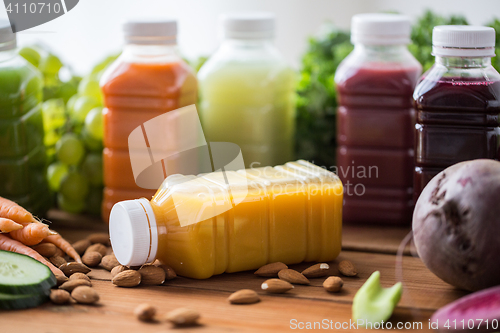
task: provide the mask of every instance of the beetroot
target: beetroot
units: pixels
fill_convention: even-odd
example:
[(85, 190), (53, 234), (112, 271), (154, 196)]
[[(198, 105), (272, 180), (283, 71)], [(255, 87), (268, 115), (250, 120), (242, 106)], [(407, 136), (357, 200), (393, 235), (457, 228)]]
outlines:
[(413, 235), (418, 254), (427, 267), (435, 274), (443, 280), (459, 288), (472, 291), (483, 289), (500, 284), (500, 162), (489, 160), (474, 160), (456, 164), (448, 168), (437, 175), (428, 183), (418, 199), (413, 216)]
[(448, 332), (451, 331), (457, 332), (471, 330), (475, 332), (494, 332), (500, 330), (500, 287), (495, 287), (471, 294), (451, 303), (435, 312), (431, 318), (433, 328), (439, 328), (439, 330)]

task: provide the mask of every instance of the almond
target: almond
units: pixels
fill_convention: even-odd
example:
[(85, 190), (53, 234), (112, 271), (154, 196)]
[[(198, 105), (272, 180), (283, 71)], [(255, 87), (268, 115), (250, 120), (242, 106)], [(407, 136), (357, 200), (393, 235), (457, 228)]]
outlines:
[(119, 273), (114, 277), (112, 279), (112, 283), (120, 287), (134, 287), (140, 284), (141, 282), (141, 275), (138, 271), (130, 270), (126, 270), (124, 271)]
[(67, 277), (63, 275), (56, 275), (57, 286), (59, 286), (68, 281), (69, 280), (68, 277)]
[(86, 274), (92, 270), (82, 263), (75, 262), (71, 262), (63, 265), (58, 268), (61, 269), (65, 275), (69, 277), (73, 274), (78, 272)]
[(97, 292), (95, 290), (88, 286), (80, 286), (76, 288), (71, 292), (71, 294), (72, 298), (76, 300), (78, 303), (87, 304), (92, 304), (98, 301), (99, 300), (99, 296)]
[(309, 280), (302, 274), (300, 272), (290, 269), (284, 269), (280, 271), (279, 271), (278, 275), (279, 279), (286, 281), (293, 284), (301, 284), (306, 285), (310, 284)]
[(67, 254), (60, 249), (61, 248), (56, 247), (55, 257), (56, 256), (58, 256), (64, 258), (66, 255)]
[(254, 290), (247, 289), (243, 289), (238, 291), (237, 291), (230, 295), (228, 299), (228, 301), (232, 304), (251, 304), (256, 303), (260, 301), (260, 297), (259, 296)]
[(334, 276), (330, 276), (323, 282), (323, 286), (327, 291), (332, 292), (339, 292), (341, 289), (343, 285), (343, 281), (340, 277)]
[(141, 277), (141, 284), (148, 285), (161, 285), (165, 280), (166, 273), (165, 272), (161, 267), (159, 267), (152, 265), (144, 265), (137, 271), (140, 273)]
[(55, 255), (57, 250), (57, 248), (54, 244), (50, 243), (42, 243), (32, 247), (33, 249), (34, 250), (38, 252), (41, 255), (45, 257), (49, 258)]
[(261, 288), (267, 292), (272, 293), (284, 293), (294, 288), (294, 286), (288, 282), (280, 279), (269, 279), (262, 283)]
[(93, 233), (88, 236), (87, 239), (88, 240), (93, 244), (99, 243), (103, 245), (108, 246), (110, 245), (110, 237), (108, 233)]
[(70, 276), (69, 280), (74, 280), (81, 279), (91, 282), (89, 277), (85, 274), (81, 273), (75, 273)]
[(115, 267), (120, 265), (114, 254), (110, 254), (103, 257), (101, 261), (101, 266), (107, 270), (110, 271)]
[(156, 313), (156, 308), (147, 303), (143, 303), (136, 307), (135, 311), (134, 309), (134, 313), (140, 321), (152, 321)]
[(102, 259), (102, 255), (98, 252), (92, 251), (88, 252), (88, 250), (82, 257), (82, 262), (90, 267), (95, 267), (99, 265), (100, 264)]
[(73, 279), (75, 280), (70, 280), (62, 284), (59, 288), (65, 290), (69, 292), (73, 291), (74, 289), (80, 286), (91, 286), (91, 282), (88, 281), (83, 279)]
[(353, 264), (353, 263), (347, 260), (342, 260), (338, 265), (338, 269), (341, 274), (348, 277), (356, 276), (358, 274), (357, 270)]
[(166, 276), (165, 275), (165, 280), (171, 280), (176, 278), (177, 276), (177, 275), (173, 269), (168, 265), (160, 263), (162, 262), (156, 261), (152, 264), (155, 266), (162, 268), (165, 272)]
[(193, 309), (187, 308), (179, 308), (169, 312), (166, 316), (166, 319), (176, 325), (182, 326), (186, 326), (195, 325), (200, 316), (199, 312)]
[(302, 273), (305, 277), (310, 278), (314, 278), (326, 276), (328, 273), (329, 268), (330, 268), (328, 264), (324, 263), (318, 263), (302, 271)]
[(258, 269), (254, 274), (259, 276), (266, 277), (277, 277), (280, 270), (286, 269), (289, 267), (288, 266), (281, 262), (275, 262), (263, 266)]
[(98, 243), (91, 245), (86, 249), (85, 253), (92, 252), (99, 252), (103, 258), (106, 254), (107, 255), (108, 248), (102, 244)]
[(68, 291), (59, 289), (55, 289), (57, 290), (51, 290), (50, 295), (50, 300), (55, 304), (67, 304), (70, 300), (70, 294)]
[(88, 239), (84, 239), (76, 242), (72, 245), (75, 250), (79, 255), (83, 255), (87, 249), (91, 244), (91, 243)]
[(117, 274), (130, 269), (126, 266), (120, 265), (116, 266), (111, 270), (111, 276), (113, 277), (117, 275)]
[(56, 255), (51, 257), (50, 256), (49, 260), (54, 266), (59, 267), (62, 265), (66, 264), (67, 262), (64, 258)]

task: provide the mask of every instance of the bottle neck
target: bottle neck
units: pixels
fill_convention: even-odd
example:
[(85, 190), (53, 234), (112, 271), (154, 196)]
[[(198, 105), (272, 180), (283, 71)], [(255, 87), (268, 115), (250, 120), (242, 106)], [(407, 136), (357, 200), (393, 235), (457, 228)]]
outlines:
[[(17, 53), (16, 49), (11, 49), (7, 50), (0, 50), (0, 62), (10, 60), (16, 56), (17, 54)], [(0, 46), (2, 45), (1, 43)]]
[(179, 57), (179, 55), (176, 44), (153, 44), (149, 45), (139, 44), (126, 44), (123, 51), (123, 57), (128, 58), (141, 58), (149, 61), (162, 60), (167, 57)]
[(394, 54), (398, 53), (405, 52), (408, 50), (406, 45), (404, 44), (386, 45), (370, 45), (358, 43), (357, 42), (354, 46), (354, 50), (357, 52), (362, 52), (376, 54)]
[(439, 64), (447, 67), (458, 68), (485, 68), (491, 65), (491, 57), (465, 57), (435, 56), (435, 60), (436, 64)]
[(273, 39), (242, 39), (228, 38), (223, 40), (221, 47), (233, 48), (244, 49), (248, 49), (250, 50), (255, 49), (259, 49), (274, 48), (274, 43)]

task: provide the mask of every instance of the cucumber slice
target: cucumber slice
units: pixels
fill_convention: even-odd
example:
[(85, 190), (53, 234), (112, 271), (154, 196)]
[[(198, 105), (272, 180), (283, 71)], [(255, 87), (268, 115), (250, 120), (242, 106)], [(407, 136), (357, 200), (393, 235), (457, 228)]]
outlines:
[(56, 278), (47, 266), (28, 256), (7, 251), (0, 251), (0, 293), (15, 295), (19, 295), (23, 294), (27, 296), (33, 296), (37, 294), (47, 295), (51, 288), (56, 285)]
[(34, 307), (38, 306), (42, 304), (48, 300), (48, 293), (44, 294), (32, 294), (16, 295), (0, 293), (0, 309), (7, 310), (22, 309)]

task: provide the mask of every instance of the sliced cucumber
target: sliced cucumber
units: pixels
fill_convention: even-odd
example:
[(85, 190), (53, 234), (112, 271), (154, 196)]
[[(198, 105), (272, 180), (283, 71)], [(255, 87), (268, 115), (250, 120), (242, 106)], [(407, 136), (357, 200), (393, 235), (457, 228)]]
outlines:
[(16, 295), (0, 293), (0, 309), (9, 310), (30, 308), (38, 306), (42, 304), (48, 300), (47, 294), (30, 294)]
[(34, 297), (37, 293), (45, 296), (56, 283), (56, 278), (47, 266), (28, 256), (16, 253), (0, 250), (0, 294), (6, 294), (28, 296)]

